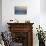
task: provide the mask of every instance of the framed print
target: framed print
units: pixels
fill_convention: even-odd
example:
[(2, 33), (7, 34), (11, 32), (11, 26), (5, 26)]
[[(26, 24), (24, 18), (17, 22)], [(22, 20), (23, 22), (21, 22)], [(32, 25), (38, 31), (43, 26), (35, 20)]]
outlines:
[(15, 6), (15, 14), (19, 15), (22, 14), (20, 15), (27, 14), (27, 8), (23, 6)]

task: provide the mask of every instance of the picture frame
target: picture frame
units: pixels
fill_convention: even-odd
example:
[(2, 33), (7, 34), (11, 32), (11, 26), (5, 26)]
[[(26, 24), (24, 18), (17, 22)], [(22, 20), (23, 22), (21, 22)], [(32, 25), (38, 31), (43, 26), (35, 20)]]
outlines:
[(14, 14), (19, 15), (23, 15), (27, 14), (27, 7), (23, 6), (15, 6), (14, 10)]

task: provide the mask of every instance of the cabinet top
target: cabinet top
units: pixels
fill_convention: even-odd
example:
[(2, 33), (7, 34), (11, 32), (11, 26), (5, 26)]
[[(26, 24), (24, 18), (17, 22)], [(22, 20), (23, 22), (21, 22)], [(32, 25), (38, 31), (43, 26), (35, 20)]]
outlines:
[(33, 25), (35, 23), (6, 23), (9, 25), (25, 25), (26, 24)]

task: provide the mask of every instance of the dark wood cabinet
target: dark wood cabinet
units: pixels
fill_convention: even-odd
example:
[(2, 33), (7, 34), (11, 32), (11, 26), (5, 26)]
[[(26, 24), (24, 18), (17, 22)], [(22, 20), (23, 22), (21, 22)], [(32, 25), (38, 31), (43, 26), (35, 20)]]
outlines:
[(21, 46), (33, 46), (33, 30), (31, 29), (33, 29), (32, 25), (34, 24), (32, 23), (6, 23), (10, 26), (8, 27), (10, 32), (12, 33), (12, 37), (13, 41), (17, 42), (18, 43), (22, 43), (23, 45)]

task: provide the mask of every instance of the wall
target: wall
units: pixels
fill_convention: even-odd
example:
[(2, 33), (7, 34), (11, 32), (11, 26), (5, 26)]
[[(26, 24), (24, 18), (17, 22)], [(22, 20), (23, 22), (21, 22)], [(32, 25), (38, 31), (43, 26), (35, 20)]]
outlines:
[(46, 13), (46, 0), (40, 0), (40, 9), (42, 13)]
[(2, 31), (2, 0), (0, 0), (0, 31)]
[[(2, 21), (3, 29), (1, 30), (5, 31), (9, 30), (8, 29), (7, 21), (8, 23), (10, 19), (14, 19), (15, 20), (16, 19), (20, 21), (18, 22), (25, 22), (25, 20), (30, 20), (31, 23), (34, 23), (33, 28), (33, 44), (34, 46), (38, 46), (38, 40), (36, 36), (36, 26), (37, 28), (40, 23), (41, 25), (42, 26), (44, 30), (46, 30), (45, 26), (46, 28), (46, 21), (45, 23), (46, 17), (46, 15), (43, 13), (41, 8), (44, 6), (41, 6), (40, 5), (40, 0), (2, 0)], [(14, 12), (14, 8), (16, 5), (19, 6), (26, 6), (27, 8), (27, 15), (15, 15)], [(42, 1), (41, 4), (42, 5)]]
[(43, 28), (44, 31), (46, 31), (46, 20), (45, 22), (46, 18), (46, 0), (40, 0), (40, 23)]
[[(38, 22), (39, 24), (39, 17), (40, 9), (40, 5), (39, 1), (35, 0), (36, 1), (32, 0), (31, 1), (29, 0), (24, 0), (26, 1), (22, 0), (3, 0), (2, 3), (2, 22), (4, 27), (6, 24), (10, 19), (16, 19), (20, 21), (20, 22), (24, 22), (24, 21), (29, 19), (31, 22), (37, 23)], [(27, 15), (15, 15), (14, 12), (14, 7), (17, 5), (22, 6), (22, 5), (27, 7)], [(3, 28), (6, 29), (5, 27)], [(22, 18), (23, 18), (23, 19), (22, 20)], [(34, 20), (34, 18), (35, 18), (35, 19)], [(38, 21), (37, 22), (37, 20), (38, 20)]]

